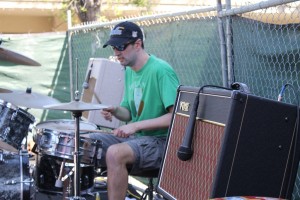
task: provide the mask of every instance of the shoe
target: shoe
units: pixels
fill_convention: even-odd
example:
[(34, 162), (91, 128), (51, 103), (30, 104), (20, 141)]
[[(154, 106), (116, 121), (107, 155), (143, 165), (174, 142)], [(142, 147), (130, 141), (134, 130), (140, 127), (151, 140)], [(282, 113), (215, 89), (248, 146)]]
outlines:
[(132, 185), (133, 184), (128, 184), (127, 195), (130, 199), (131, 198), (140, 199), (141, 197), (141, 196), (137, 191)]

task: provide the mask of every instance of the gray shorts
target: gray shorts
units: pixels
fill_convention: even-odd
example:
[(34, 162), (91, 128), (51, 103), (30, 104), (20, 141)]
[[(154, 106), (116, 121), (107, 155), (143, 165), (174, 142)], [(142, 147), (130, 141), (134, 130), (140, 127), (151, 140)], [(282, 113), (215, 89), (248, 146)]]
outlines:
[(102, 151), (100, 160), (99, 165), (104, 167), (106, 166), (105, 159), (106, 152), (109, 146), (114, 144), (126, 142), (132, 149), (135, 155), (136, 161), (132, 167), (131, 172), (138, 172), (146, 170), (150, 170), (159, 169), (163, 158), (164, 150), (166, 141), (166, 137), (143, 136), (140, 137), (132, 136), (128, 138), (123, 138), (117, 137), (111, 134), (103, 133), (89, 133), (89, 137), (93, 139), (98, 140), (102, 142)]

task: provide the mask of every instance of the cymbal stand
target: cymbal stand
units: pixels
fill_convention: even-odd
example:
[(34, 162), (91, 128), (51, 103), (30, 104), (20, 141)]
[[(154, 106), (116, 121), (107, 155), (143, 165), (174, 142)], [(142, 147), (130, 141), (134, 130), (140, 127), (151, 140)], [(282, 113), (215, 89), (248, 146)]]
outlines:
[[(79, 136), (80, 124), (80, 119), (82, 115), (82, 111), (78, 110), (79, 111), (76, 110), (71, 112), (75, 120), (75, 148), (73, 153), (74, 155), (74, 165), (75, 169), (74, 174), (74, 197), (69, 198), (72, 199), (76, 199), (85, 200), (85, 198), (84, 197), (80, 197), (80, 157), (79, 144), (80, 140)], [(75, 101), (79, 101), (78, 79), (78, 60), (76, 57), (76, 82)]]
[(74, 111), (72, 113), (75, 119), (75, 126), (76, 124), (75, 131), (75, 142), (74, 159), (74, 164), (75, 168), (74, 175), (74, 195), (75, 195), (74, 199), (84, 199), (86, 198), (79, 197), (80, 193), (80, 158), (79, 143), (80, 141), (79, 136), (79, 132), (80, 128), (79, 125), (80, 120), (79, 120), (82, 115), (82, 112), (80, 111)]

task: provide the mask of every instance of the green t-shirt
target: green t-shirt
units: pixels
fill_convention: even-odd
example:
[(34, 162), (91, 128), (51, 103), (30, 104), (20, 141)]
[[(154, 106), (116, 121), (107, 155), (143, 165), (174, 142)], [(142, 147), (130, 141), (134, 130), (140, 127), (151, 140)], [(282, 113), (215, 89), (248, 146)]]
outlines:
[[(131, 122), (135, 122), (158, 117), (163, 115), (167, 113), (167, 107), (174, 105), (176, 99), (177, 89), (179, 85), (179, 81), (177, 76), (174, 70), (167, 62), (152, 55), (151, 55), (148, 60), (146, 64), (137, 72), (133, 71), (130, 67), (126, 67), (125, 78), (125, 91), (121, 106), (127, 108), (131, 113)], [(143, 131), (138, 132), (137, 135), (141, 136), (143, 135), (162, 136), (166, 136), (168, 129), (162, 129)]]

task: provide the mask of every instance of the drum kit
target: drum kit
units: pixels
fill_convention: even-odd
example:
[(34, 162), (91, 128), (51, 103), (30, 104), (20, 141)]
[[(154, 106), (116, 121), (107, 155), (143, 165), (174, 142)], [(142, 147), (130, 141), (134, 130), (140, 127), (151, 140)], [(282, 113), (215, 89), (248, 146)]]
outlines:
[[(87, 103), (79, 101), (78, 88), (75, 93), (75, 100), (67, 103), (62, 103), (51, 97), (35, 93), (29, 88), (24, 91), (0, 88), (0, 183), (1, 187), (0, 192), (0, 199), (32, 199), (32, 185), (36, 187), (36, 191), (56, 194), (57, 193), (61, 194), (68, 199), (86, 199), (81, 196), (82, 191), (92, 188), (94, 183), (94, 165), (99, 153), (101, 150), (101, 143), (88, 137), (80, 136), (80, 134), (96, 130), (98, 126), (81, 120), (82, 112), (90, 110), (100, 110), (107, 107), (106, 105)], [(27, 146), (27, 138), (30, 125), (34, 124), (35, 120), (34, 116), (27, 112), (29, 108), (56, 110), (67, 111), (71, 112), (74, 120), (54, 120), (38, 123), (32, 129), (34, 144), (32, 151), (35, 155), (35, 167), (30, 174), (29, 159), (30, 155), (24, 145)], [(0, 48), (0, 60), (4, 60), (24, 65), (40, 66), (39, 63), (14, 52)], [(65, 180), (68, 180), (68, 184), (65, 188)], [(81, 131), (80, 127), (83, 127), (84, 131)]]

